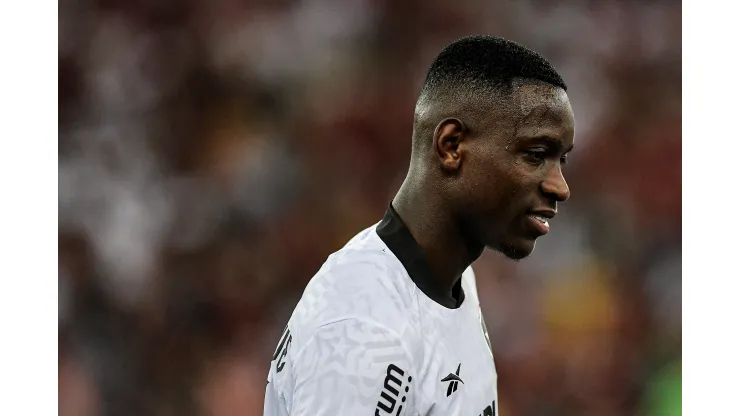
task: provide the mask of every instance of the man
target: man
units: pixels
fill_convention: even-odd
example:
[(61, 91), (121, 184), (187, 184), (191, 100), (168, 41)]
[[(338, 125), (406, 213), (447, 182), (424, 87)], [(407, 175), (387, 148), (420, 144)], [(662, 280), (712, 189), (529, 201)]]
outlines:
[(537, 238), (549, 232), (549, 220), (555, 216), (557, 203), (570, 197), (561, 167), (573, 145), (574, 119), (563, 80), (543, 57), (521, 46), (497, 37), (466, 37), (442, 49), (429, 70), (415, 110), (410, 171), (381, 222), (357, 234), (344, 248), (331, 255), (308, 285), (282, 335), (270, 366), (264, 409), (266, 415), (498, 415), (497, 376), (490, 344), (480, 311), (474, 275), (470, 267), (486, 247), (518, 261), (531, 253)]

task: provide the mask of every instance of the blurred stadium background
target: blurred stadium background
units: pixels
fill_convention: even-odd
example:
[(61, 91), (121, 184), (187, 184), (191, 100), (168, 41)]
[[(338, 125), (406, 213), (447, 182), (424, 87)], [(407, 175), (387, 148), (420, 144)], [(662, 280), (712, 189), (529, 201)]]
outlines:
[(548, 57), (566, 79), (576, 116), (576, 150), (565, 170), (573, 195), (532, 257), (516, 265), (488, 252), (474, 265), (500, 377), (502, 415), (634, 415), (669, 416), (681, 414), (681, 4), (677, 1), (659, 1), (287, 0), (59, 0), (59, 403), (61, 415), (261, 415), (266, 374), (279, 334), (307, 282), (326, 257), (357, 232), (379, 220), (407, 170), (413, 105), (429, 64), (441, 47), (461, 36), (479, 33), (499, 35), (525, 44)]

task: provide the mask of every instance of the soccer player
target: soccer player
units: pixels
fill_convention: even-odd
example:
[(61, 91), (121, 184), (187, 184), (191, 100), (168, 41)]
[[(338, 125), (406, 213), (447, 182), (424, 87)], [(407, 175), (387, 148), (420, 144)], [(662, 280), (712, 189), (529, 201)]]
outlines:
[(561, 167), (573, 146), (574, 118), (564, 82), (550, 63), (537, 53), (515, 43), (491, 36), (465, 37), (444, 48), (431, 65), (415, 109), (411, 160), (408, 174), (381, 221), (356, 235), (342, 249), (332, 254), (308, 284), (280, 339), (268, 373), (264, 410), (266, 416), (391, 415), (453, 415), (472, 416), (498, 415), (497, 376), (493, 355), (479, 305), (474, 274), (470, 266), (487, 247), (515, 260), (531, 254), (537, 238), (547, 233), (558, 203), (570, 197)]

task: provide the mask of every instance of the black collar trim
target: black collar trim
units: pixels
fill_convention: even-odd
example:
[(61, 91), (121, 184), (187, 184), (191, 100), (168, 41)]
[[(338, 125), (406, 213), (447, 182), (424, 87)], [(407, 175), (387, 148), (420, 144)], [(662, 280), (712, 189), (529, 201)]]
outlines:
[(390, 205), (383, 218), (376, 229), (378, 235), (400, 261), (417, 287), (428, 297), (437, 303), (449, 309), (457, 309), (462, 305), (465, 295), (461, 285), (461, 278), (457, 282), (453, 290), (452, 296), (439, 288), (434, 280), (434, 273), (422, 250), (394, 208)]

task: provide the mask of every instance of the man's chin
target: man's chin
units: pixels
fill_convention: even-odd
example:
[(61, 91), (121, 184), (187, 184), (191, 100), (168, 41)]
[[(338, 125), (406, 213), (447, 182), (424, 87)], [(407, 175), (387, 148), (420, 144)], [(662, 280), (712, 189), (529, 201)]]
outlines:
[(515, 243), (507, 243), (501, 244), (494, 250), (501, 253), (507, 258), (511, 260), (518, 261), (523, 259), (529, 256), (533, 252), (535, 245), (535, 240), (528, 240)]

